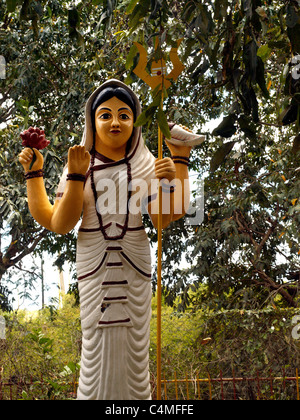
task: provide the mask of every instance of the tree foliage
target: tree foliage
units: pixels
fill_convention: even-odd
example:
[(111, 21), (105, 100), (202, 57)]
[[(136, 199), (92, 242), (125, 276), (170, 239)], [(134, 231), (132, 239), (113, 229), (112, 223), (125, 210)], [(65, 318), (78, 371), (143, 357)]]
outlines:
[[(172, 303), (179, 292), (182, 296), (182, 308), (189, 303), (188, 289), (208, 284), (208, 300), (212, 306), (260, 307), (269, 303), (294, 307), (298, 306), (299, 270), (299, 137), (300, 111), (299, 102), (300, 6), (297, 0), (274, 1), (266, 0), (150, 0), (94, 0), (89, 2), (0, 0), (1, 55), (7, 60), (6, 79), (1, 81), (1, 104), (0, 121), (6, 125), (1, 132), (0, 163), (1, 167), (0, 208), (1, 237), (8, 234), (10, 245), (0, 253), (0, 272), (2, 276), (11, 266), (19, 264), (26, 252), (49, 250), (53, 253), (61, 251), (61, 258), (74, 258), (74, 234), (62, 239), (45, 232), (34, 223), (28, 213), (21, 170), (16, 158), (20, 148), (18, 133), (30, 125), (42, 126), (51, 142), (46, 158), (46, 176), (49, 193), (53, 195), (69, 146), (79, 141), (82, 133), (84, 103), (95, 87), (110, 77), (116, 77), (133, 86), (139, 95), (144, 109), (143, 120), (145, 140), (155, 154), (157, 123), (163, 124), (163, 116), (204, 132), (209, 121), (220, 118), (208, 135), (208, 141), (192, 152), (192, 168), (205, 182), (205, 220), (200, 226), (189, 226), (182, 221), (173, 224), (164, 233), (164, 280), (168, 301)], [(133, 72), (139, 57), (133, 41), (143, 44), (149, 52), (149, 64), (163, 55), (171, 69), (167, 52), (182, 38), (179, 54), (185, 66), (184, 72), (170, 89), (164, 103), (164, 114), (159, 109), (159, 103), (152, 98), (148, 88)], [(185, 253), (190, 268), (182, 270), (178, 263)], [(161, 48), (155, 51), (155, 40), (158, 36)], [(204, 298), (199, 291), (199, 303)], [(155, 241), (155, 231), (150, 237)]]

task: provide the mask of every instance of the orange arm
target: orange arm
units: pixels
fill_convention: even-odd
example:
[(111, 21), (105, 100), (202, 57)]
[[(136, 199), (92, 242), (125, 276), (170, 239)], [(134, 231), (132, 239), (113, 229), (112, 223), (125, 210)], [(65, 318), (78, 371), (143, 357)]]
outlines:
[[(79, 181), (68, 181), (65, 193), (60, 201), (57, 200), (52, 206), (47, 195), (43, 179), (42, 177), (27, 179), (27, 191), (29, 210), (34, 219), (41, 225), (49, 230), (59, 234), (66, 234), (74, 228), (79, 220), (82, 212), (83, 204), (83, 182)], [(86, 152), (84, 147), (80, 146), (76, 146), (69, 149), (68, 160), (68, 165), (69, 173), (77, 173), (85, 175), (89, 165), (90, 157), (88, 152)], [(19, 156), (19, 160), (26, 172), (30, 172), (29, 168), (33, 155), (32, 150), (27, 148), (23, 150)], [(31, 170), (36, 171), (42, 169), (43, 165), (43, 158), (40, 152), (34, 149), (37, 158)]]

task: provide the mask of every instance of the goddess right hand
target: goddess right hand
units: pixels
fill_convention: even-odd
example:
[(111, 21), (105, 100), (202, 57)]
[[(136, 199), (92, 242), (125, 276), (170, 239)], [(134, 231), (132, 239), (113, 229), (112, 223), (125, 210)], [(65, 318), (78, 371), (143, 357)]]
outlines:
[[(34, 148), (34, 152), (29, 148), (25, 148), (19, 155), (19, 161), (22, 165), (25, 171), (25, 172), (41, 170), (43, 167), (44, 160), (42, 155), (38, 150)], [(35, 153), (36, 159), (31, 169), (29, 169), (33, 158)]]
[(69, 174), (75, 174), (73, 173), (85, 175), (88, 170), (90, 162), (90, 155), (88, 151), (87, 152), (84, 146), (76, 145), (78, 146), (71, 147), (68, 152), (68, 170)]

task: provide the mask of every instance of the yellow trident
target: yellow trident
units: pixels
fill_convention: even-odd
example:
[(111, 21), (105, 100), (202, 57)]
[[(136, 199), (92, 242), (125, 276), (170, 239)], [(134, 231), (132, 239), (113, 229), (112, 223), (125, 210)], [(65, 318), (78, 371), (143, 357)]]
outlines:
[[(145, 48), (140, 44), (136, 42), (134, 43), (139, 51), (140, 56), (139, 63), (133, 71), (136, 75), (144, 81), (154, 91), (160, 84), (161, 86), (160, 90), (164, 88), (169, 89), (171, 85), (171, 80), (173, 81), (177, 80), (177, 79), (184, 69), (184, 67), (178, 56), (178, 49), (183, 39), (177, 40), (177, 48), (173, 47), (170, 52), (169, 56), (171, 61), (173, 65), (173, 69), (170, 74), (166, 74), (166, 63), (163, 58), (157, 62), (153, 62), (151, 68), (151, 75), (146, 71), (147, 61), (147, 52)], [(155, 47), (157, 51), (159, 42), (157, 38)]]
[[(162, 92), (161, 99), (161, 110), (163, 107), (164, 89), (169, 89), (171, 85), (171, 81), (175, 81), (183, 71), (184, 67), (178, 56), (178, 49), (183, 39), (177, 40), (177, 47), (171, 49), (169, 56), (173, 66), (173, 70), (167, 75), (166, 62), (162, 57), (158, 62), (153, 62), (151, 68), (151, 75), (146, 71), (147, 61), (147, 51), (141, 44), (134, 42), (139, 52), (140, 56), (138, 64), (133, 72), (148, 85), (153, 91), (157, 89)], [(162, 278), (161, 274), (162, 268), (162, 187), (159, 186), (158, 196), (159, 198), (158, 233), (158, 244), (157, 285), (157, 399), (161, 400), (161, 302)], [(163, 135), (159, 126), (158, 131), (158, 158), (163, 159)], [(157, 50), (159, 46), (159, 41), (157, 38), (155, 48)]]

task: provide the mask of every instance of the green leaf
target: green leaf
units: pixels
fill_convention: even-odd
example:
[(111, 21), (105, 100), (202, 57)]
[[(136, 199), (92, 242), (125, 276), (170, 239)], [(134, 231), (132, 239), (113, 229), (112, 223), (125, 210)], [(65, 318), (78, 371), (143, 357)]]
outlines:
[(151, 0), (151, 12), (150, 19), (155, 19), (158, 13), (162, 6), (162, 0)]
[(291, 43), (293, 52), (296, 56), (296, 54), (300, 54), (300, 25), (299, 23), (293, 28), (289, 28), (287, 29), (287, 33)]
[(127, 15), (128, 14), (131, 14), (139, 0), (131, 0), (126, 10)]
[(281, 121), (284, 126), (289, 125), (293, 123), (297, 120), (298, 114), (298, 105), (294, 103), (291, 103), (291, 104), (288, 108), (284, 110), (280, 117)]
[(130, 69), (132, 66), (135, 58), (137, 54), (137, 48), (134, 44), (132, 45), (126, 60), (125, 67), (126, 70)]
[(261, 58), (265, 63), (268, 58), (269, 58), (272, 52), (272, 50), (267, 44), (260, 47), (257, 52), (257, 56)]
[(226, 157), (231, 151), (235, 143), (235, 141), (231, 141), (231, 142), (224, 143), (216, 152), (211, 160), (210, 169), (211, 172), (215, 172), (218, 167), (223, 163)]
[(69, 362), (67, 365), (67, 366), (73, 374), (74, 373), (78, 370), (79, 365), (73, 362)]
[(24, 390), (23, 389), (21, 396), (22, 394), (22, 400), (30, 400), (30, 399), (26, 391)]
[(262, 91), (265, 98), (268, 99), (270, 98), (269, 92), (266, 85), (265, 74), (265, 69), (264, 64), (262, 58), (258, 56), (257, 59), (257, 60), (256, 81), (260, 87)]
[[(20, 19), (22, 20), (26, 20), (28, 17), (29, 1), (31, 0), (25, 0), (22, 5), (20, 13)], [(47, 8), (50, 9), (51, 13), (51, 15), (49, 14), (49, 16), (52, 17), (52, 12), (51, 10), (48, 5)], [(49, 13), (49, 9), (48, 11), (48, 13)]]
[(239, 119), (238, 120), (241, 130), (244, 132), (247, 137), (254, 140), (255, 138), (256, 140), (256, 128), (254, 124), (250, 121), (249, 120), (245, 115), (241, 115)]
[(10, 13), (15, 11), (17, 4), (17, 0), (6, 0), (7, 11), (10, 12)]
[(295, 156), (299, 151), (300, 153), (300, 135), (299, 135), (294, 139), (293, 144), (292, 151)]
[(42, 345), (47, 344), (48, 347), (50, 340), (50, 339), (46, 337), (43, 337), (39, 339), (39, 344)]
[(225, 117), (221, 123), (212, 133), (213, 136), (220, 136), (226, 138), (232, 137), (235, 133), (237, 129), (235, 125), (236, 118), (235, 115), (230, 115), (226, 117)]
[(167, 118), (165, 114), (161, 108), (159, 108), (158, 113), (158, 123), (161, 130), (164, 136), (168, 139), (172, 138), (171, 137), (171, 135), (168, 123)]
[(33, 5), (33, 7), (35, 11), (39, 16), (40, 17), (44, 16), (43, 15), (43, 11), (44, 12), (42, 4), (39, 2), (35, 2)]
[(129, 24), (131, 33), (136, 29), (140, 22), (144, 20), (147, 13), (149, 9), (150, 3), (151, 2), (140, 2), (142, 3), (138, 3), (132, 12), (130, 17)]
[(251, 87), (249, 91), (249, 94), (252, 111), (252, 115), (253, 121), (257, 123), (259, 120), (259, 106), (258, 102), (254, 89)]
[(138, 25), (141, 18), (144, 17), (144, 13), (141, 7), (138, 5), (134, 10), (134, 11), (131, 15), (130, 19), (129, 24), (131, 31), (135, 30)]
[(79, 21), (79, 15), (78, 11), (75, 7), (73, 8), (68, 10), (68, 22), (70, 27), (75, 29), (78, 25)]
[(142, 126), (146, 124), (148, 122), (149, 118), (147, 115), (147, 109), (143, 111), (139, 116), (136, 121), (134, 125), (136, 127)]
[(290, 28), (294, 28), (299, 22), (299, 16), (294, 6), (295, 5), (289, 4), (287, 7), (287, 12), (286, 23), (289, 29)]
[(108, 17), (112, 16), (113, 10), (113, 5), (111, 0), (107, 0), (107, 15)]
[(258, 49), (255, 40), (251, 40), (245, 47), (244, 49), (244, 53), (243, 60), (247, 70), (250, 75), (253, 82), (256, 80), (257, 58), (257, 51)]
[(219, 21), (219, 23), (222, 23), (223, 19), (226, 17), (228, 8), (228, 0), (215, 0), (214, 11), (214, 19)]
[(214, 27), (214, 24), (211, 13), (205, 5), (200, 5), (199, 8), (200, 8), (200, 12), (192, 24), (194, 28), (198, 30), (200, 34), (205, 35), (213, 31)]
[(259, 204), (263, 207), (268, 208), (270, 205), (270, 203), (266, 195), (263, 191), (259, 191), (257, 195), (257, 200)]

